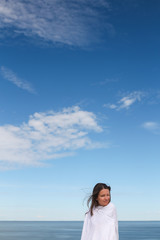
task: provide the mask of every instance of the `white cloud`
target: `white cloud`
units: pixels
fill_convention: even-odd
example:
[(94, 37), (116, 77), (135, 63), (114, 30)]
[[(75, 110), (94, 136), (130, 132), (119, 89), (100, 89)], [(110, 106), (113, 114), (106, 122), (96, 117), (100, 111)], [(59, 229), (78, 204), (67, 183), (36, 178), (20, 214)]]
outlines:
[(102, 106), (112, 109), (117, 109), (117, 105), (113, 104), (105, 104)]
[(155, 134), (160, 134), (160, 124), (159, 123), (150, 121), (151, 122), (146, 122), (142, 124), (142, 127), (150, 131)]
[[(10, 0), (1, 0), (0, 5), (0, 23), (1, 35), (5, 34), (4, 29), (8, 29), (7, 34), (11, 33), (13, 37), (16, 34), (22, 34), (28, 37), (38, 37), (43, 40), (48, 41), (52, 43), (61, 43), (66, 44), (72, 46), (83, 46), (87, 45), (90, 41), (96, 41), (99, 34), (100, 28), (102, 29), (102, 18), (106, 19), (106, 11), (104, 15), (104, 10), (109, 10), (111, 9), (108, 1), (102, 0), (97, 1), (95, 0), (74, 0), (70, 1), (60, 0), (35, 0), (37, 1), (29, 0), (26, 1), (22, 0), (18, 0), (14, 1)], [(113, 35), (115, 32), (114, 28), (112, 24), (106, 21), (105, 27), (110, 35)], [(103, 13), (99, 9), (103, 9)]]
[(11, 82), (17, 86), (18, 87), (22, 89), (26, 90), (31, 93), (35, 93), (35, 91), (29, 82), (23, 80), (18, 77), (17, 77), (15, 73), (9, 69), (3, 66), (0, 69), (1, 73), (4, 78), (5, 79)]
[(95, 82), (91, 84), (93, 86), (98, 85), (102, 86), (107, 85), (109, 84), (118, 82), (118, 79), (114, 78), (116, 79), (110, 79), (108, 78), (103, 81)]
[(9, 125), (0, 126), (0, 155), (1, 169), (6, 169), (12, 167), (30, 165), (41, 165), (45, 160), (50, 159), (55, 159), (67, 156), (73, 155), (75, 150), (80, 148), (87, 149), (97, 148), (104, 147), (108, 147), (108, 145), (103, 143), (97, 142), (93, 142), (89, 136), (89, 132), (92, 131), (99, 133), (103, 131), (101, 127), (97, 123), (96, 116), (92, 112), (84, 111), (80, 110), (79, 107), (73, 107), (71, 108), (66, 108), (59, 112), (52, 112), (54, 111), (40, 113), (36, 113), (29, 117), (29, 121), (27, 123), (23, 123), (19, 126)]
[(109, 107), (107, 108), (118, 110), (125, 109), (129, 109), (131, 105), (132, 105), (136, 102), (140, 102), (142, 98), (144, 95), (144, 93), (140, 91), (135, 91), (131, 93), (126, 96), (125, 96), (119, 100), (116, 104), (104, 104), (104, 107)]

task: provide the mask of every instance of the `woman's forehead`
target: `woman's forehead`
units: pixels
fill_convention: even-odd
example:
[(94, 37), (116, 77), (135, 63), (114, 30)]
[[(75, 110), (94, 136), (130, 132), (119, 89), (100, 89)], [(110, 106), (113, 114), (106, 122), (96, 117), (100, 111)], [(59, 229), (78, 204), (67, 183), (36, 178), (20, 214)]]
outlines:
[(98, 193), (101, 194), (106, 194), (110, 193), (109, 189), (103, 189)]

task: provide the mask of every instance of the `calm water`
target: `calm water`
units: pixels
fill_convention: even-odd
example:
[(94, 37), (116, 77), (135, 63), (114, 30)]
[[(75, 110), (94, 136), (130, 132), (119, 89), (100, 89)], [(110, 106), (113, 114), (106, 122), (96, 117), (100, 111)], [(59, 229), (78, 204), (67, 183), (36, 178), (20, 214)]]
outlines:
[[(0, 221), (0, 240), (57, 240), (80, 240), (81, 233), (83, 222), (4, 222)], [(119, 222), (119, 228), (120, 240), (160, 240), (160, 221), (154, 222)]]

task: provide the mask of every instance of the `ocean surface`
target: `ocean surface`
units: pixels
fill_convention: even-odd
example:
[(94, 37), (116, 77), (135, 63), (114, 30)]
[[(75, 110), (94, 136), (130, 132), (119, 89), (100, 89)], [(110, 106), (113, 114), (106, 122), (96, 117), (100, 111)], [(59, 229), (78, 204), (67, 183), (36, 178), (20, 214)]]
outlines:
[[(60, 221), (54, 222), (27, 222), (5, 221), (0, 221), (0, 240), (63, 240), (61, 239), (68, 240), (80, 240), (83, 222), (77, 221), (64, 222)], [(160, 240), (160, 221), (121, 221), (119, 223), (119, 230), (120, 240)]]

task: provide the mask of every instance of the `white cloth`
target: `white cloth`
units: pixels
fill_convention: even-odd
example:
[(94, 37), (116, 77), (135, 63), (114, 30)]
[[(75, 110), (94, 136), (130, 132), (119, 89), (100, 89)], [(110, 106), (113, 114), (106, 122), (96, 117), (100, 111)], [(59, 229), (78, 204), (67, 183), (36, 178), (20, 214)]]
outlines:
[(93, 215), (92, 217), (89, 211), (85, 216), (82, 233), (81, 240), (117, 240), (119, 239), (118, 230), (118, 225), (116, 209), (113, 203), (110, 202), (107, 206), (99, 206), (93, 209)]

